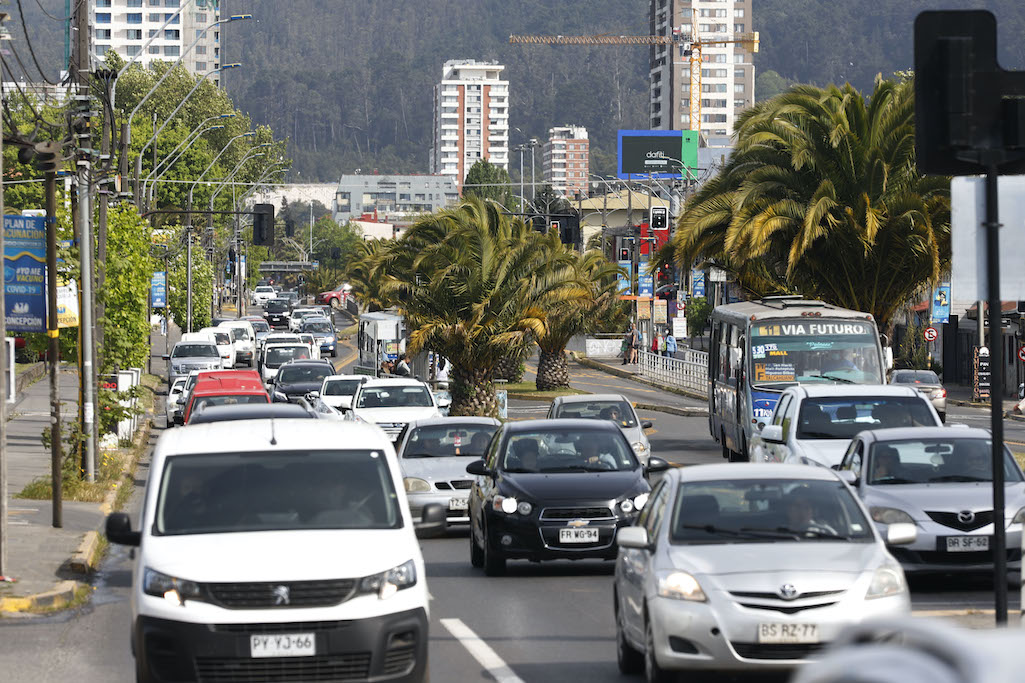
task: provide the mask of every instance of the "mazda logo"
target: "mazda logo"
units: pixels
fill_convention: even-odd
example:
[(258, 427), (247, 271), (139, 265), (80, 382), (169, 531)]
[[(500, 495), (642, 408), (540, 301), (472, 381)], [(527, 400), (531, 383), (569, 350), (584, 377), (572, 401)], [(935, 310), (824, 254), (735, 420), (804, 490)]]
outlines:
[(278, 585), (273, 588), (274, 605), (279, 606), (290, 605), (290, 590), (288, 586), (284, 585)]
[(798, 597), (798, 592), (795, 586), (789, 583), (779, 587), (778, 594), (785, 600), (792, 600)]
[(969, 510), (965, 510), (958, 513), (957, 516), (958, 519), (961, 523), (966, 524), (972, 523), (975, 519), (975, 513)]

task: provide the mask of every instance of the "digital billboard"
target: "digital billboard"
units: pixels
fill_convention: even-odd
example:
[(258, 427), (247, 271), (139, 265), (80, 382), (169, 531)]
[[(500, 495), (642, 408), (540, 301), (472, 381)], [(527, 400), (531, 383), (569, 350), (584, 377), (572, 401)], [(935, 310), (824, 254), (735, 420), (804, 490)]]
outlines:
[(650, 174), (654, 178), (682, 178), (681, 162), (692, 174), (696, 171), (697, 161), (697, 135), (694, 131), (666, 130), (618, 130), (618, 178), (646, 177)]

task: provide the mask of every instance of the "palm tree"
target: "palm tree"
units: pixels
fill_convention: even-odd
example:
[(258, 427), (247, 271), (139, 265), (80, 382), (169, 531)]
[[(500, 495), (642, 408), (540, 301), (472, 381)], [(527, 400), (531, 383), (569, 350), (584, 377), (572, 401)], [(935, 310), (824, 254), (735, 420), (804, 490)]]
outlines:
[(492, 378), (493, 367), (500, 359), (514, 354), (526, 344), (546, 333), (546, 307), (584, 296), (582, 291), (569, 282), (551, 277), (551, 271), (563, 268), (562, 255), (551, 253), (559, 238), (534, 232), (520, 220), (509, 220), (494, 203), (472, 198), (455, 207), (422, 218), (407, 232), (392, 255), (391, 291), (396, 292), (411, 331), (409, 347), (412, 352), (430, 348), (452, 361), (452, 415), (497, 415), (498, 409)]
[(607, 260), (602, 252), (594, 250), (580, 253), (559, 243), (555, 249), (559, 254), (558, 260), (567, 262), (562, 268), (549, 274), (551, 278), (572, 283), (586, 293), (584, 297), (576, 297), (571, 302), (554, 304), (548, 311), (546, 330), (536, 341), (540, 351), (536, 383), (537, 390), (544, 391), (569, 386), (569, 376), (565, 352), (566, 346), (574, 335), (595, 329), (595, 325), (606, 317), (606, 313), (620, 303), (617, 296), (619, 267)]
[(353, 288), (352, 293), (363, 306), (370, 312), (385, 310), (396, 303), (388, 287), (389, 275), (386, 266), (393, 243), (385, 240), (367, 240), (359, 243), (357, 253), (350, 264), (345, 277)]
[(720, 174), (704, 186), (687, 205), (674, 241), (676, 261), (686, 268), (699, 259), (730, 271), (748, 292), (758, 295), (780, 292), (800, 294), (871, 314), (885, 328), (906, 300), (929, 283), (937, 281), (950, 262), (950, 217), (949, 178), (920, 176), (915, 168), (913, 82), (896, 83), (878, 78), (869, 102), (851, 85), (825, 87), (800, 86), (746, 111), (739, 119), (737, 148)]

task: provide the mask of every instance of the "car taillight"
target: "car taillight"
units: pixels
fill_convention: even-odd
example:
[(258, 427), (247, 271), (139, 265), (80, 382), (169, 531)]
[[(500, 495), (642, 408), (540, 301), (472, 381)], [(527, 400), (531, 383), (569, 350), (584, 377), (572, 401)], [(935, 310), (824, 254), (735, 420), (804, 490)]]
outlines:
[(941, 388), (934, 391), (932, 395), (935, 398), (945, 398), (947, 395), (946, 389)]

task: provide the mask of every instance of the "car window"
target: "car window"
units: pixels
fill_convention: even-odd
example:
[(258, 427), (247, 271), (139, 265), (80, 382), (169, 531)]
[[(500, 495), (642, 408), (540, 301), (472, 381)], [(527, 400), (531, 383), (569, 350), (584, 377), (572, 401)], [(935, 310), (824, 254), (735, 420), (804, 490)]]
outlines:
[[(970, 438), (959, 438), (955, 435), (949, 437), (878, 442), (873, 446), (870, 456), (871, 469), (867, 478), (870, 485), (930, 484), (969, 482), (992, 482), (992, 443), (990, 439)], [(1006, 482), (1019, 482), (1023, 480), (1022, 474), (1010, 452), (1005, 447), (1004, 476)]]
[(780, 425), (782, 422), (786, 408), (788, 407), (792, 399), (793, 398), (789, 395), (784, 395), (777, 405), (773, 415), (772, 422), (773, 425)]
[(940, 384), (940, 380), (935, 372), (927, 370), (914, 370), (912, 371), (897, 371), (893, 374), (891, 382), (901, 384)]
[(270, 328), (269, 324), (263, 320), (253, 320), (249, 322), (253, 327), (255, 332), (269, 332)]
[(500, 469), (511, 472), (536, 473), (568, 473), (585, 471), (622, 471), (636, 469), (639, 465), (621, 432), (588, 430), (568, 428), (551, 428), (537, 432), (518, 432), (510, 436), (506, 443)]
[(287, 346), (277, 346), (269, 348), (266, 353), (264, 364), (270, 367), (275, 368), (291, 360), (310, 358), (310, 349), (305, 345), (297, 345)]
[(249, 341), (250, 338), (246, 329), (239, 327), (233, 327), (229, 328), (230, 332), (233, 341)]
[(321, 383), (323, 379), (333, 373), (333, 368), (326, 366), (328, 365), (310, 365), (290, 366), (282, 367), (278, 375), (277, 380), (279, 384), (296, 383)]
[(673, 506), (672, 526), (670, 530), (671, 542), (679, 544), (712, 544), (839, 541), (844, 542), (871, 542), (874, 538), (871, 527), (851, 493), (842, 482), (835, 480), (785, 479), (754, 478), (683, 482), (678, 488)]
[[(659, 530), (665, 511), (668, 493), (669, 485), (664, 485), (657, 491), (653, 493), (646, 508), (650, 506), (650, 510), (649, 514), (645, 520), (644, 525), (648, 532), (649, 540), (654, 540)], [(664, 481), (659, 483), (664, 484)]]
[(334, 328), (329, 322), (310, 322), (304, 324), (303, 329), (304, 332), (317, 333), (334, 333)]
[(215, 345), (210, 343), (180, 343), (174, 347), (171, 356), (174, 358), (192, 358), (215, 357), (219, 358), (219, 353)]
[(851, 439), (857, 433), (866, 429), (901, 427), (934, 426), (938, 424), (925, 398), (916, 397), (852, 397), (808, 398), (802, 403), (796, 437), (800, 439)]
[(214, 332), (213, 334), (217, 344), (220, 345), (230, 345), (231, 343), (230, 335), (225, 332)]
[(265, 306), (265, 311), (272, 313), (280, 313), (288, 310), (288, 303), (286, 300), (276, 299), (271, 299)]
[(650, 515), (653, 507), (652, 504), (661, 491), (666, 485), (666, 479), (660, 479), (656, 484), (650, 495), (648, 505), (643, 507), (638, 517), (637, 525), (646, 526), (646, 521)]
[(396, 386), (394, 387), (364, 387), (358, 396), (356, 408), (386, 408), (409, 407), (430, 407), (434, 405), (430, 395), (426, 388), (421, 386)]
[(493, 434), (498, 430), (498, 425), (480, 424), (450, 424), (424, 425), (413, 430), (403, 448), (402, 458), (411, 458), (467, 456), (483, 457)]
[(176, 535), (254, 531), (341, 528), (377, 529), (396, 528), (402, 525), (401, 509), (384, 454), (379, 451), (337, 451), (316, 450), (302, 452), (210, 453), (167, 457), (160, 482), (154, 528), (156, 535)]
[(789, 438), (795, 412), (799, 402), (795, 397), (791, 397), (783, 412), (780, 424), (782, 428), (782, 436), (784, 441), (788, 440)]
[(554, 417), (559, 418), (577, 418), (610, 420), (623, 427), (637, 427), (637, 421), (632, 408), (626, 401), (616, 400), (597, 401), (567, 402), (563, 403), (556, 409)]
[(264, 404), (269, 402), (267, 395), (227, 395), (223, 396), (204, 396), (195, 398), (192, 408), (193, 412), (201, 408), (214, 405), (233, 405), (256, 404)]
[(322, 395), (327, 396), (353, 396), (356, 392), (361, 384), (360, 380), (352, 379), (343, 379), (341, 380), (332, 380), (327, 382), (323, 388)]

